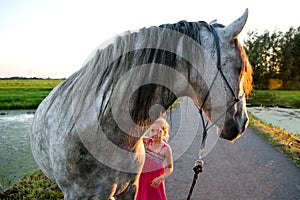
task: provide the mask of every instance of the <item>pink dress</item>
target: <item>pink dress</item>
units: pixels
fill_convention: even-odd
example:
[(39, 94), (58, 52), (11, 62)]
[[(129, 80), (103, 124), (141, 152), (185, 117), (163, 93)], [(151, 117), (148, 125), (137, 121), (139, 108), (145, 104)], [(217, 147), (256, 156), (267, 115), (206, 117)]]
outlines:
[(157, 188), (153, 188), (151, 185), (153, 179), (163, 174), (164, 172), (164, 163), (165, 157), (161, 155), (160, 154), (160, 153), (164, 148), (169, 147), (165, 144), (163, 145), (158, 153), (154, 152), (148, 148), (148, 146), (152, 141), (153, 140), (149, 140), (149, 141), (146, 145), (145, 154), (146, 152), (145, 162), (139, 179), (139, 183), (137, 196), (136, 200), (167, 200), (165, 191), (164, 180), (162, 180), (160, 184)]

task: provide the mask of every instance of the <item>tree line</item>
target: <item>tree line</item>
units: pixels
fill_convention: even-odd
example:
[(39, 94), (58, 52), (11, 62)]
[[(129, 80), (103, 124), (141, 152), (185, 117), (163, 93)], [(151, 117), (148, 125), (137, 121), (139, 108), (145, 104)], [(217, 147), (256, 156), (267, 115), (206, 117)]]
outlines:
[(251, 31), (247, 33), (247, 37), (244, 41), (244, 47), (254, 71), (253, 77), (254, 89), (272, 89), (295, 90), (300, 90), (300, 27), (296, 28), (291, 27), (287, 32), (275, 31), (271, 33), (267, 30), (260, 34), (256, 31)]

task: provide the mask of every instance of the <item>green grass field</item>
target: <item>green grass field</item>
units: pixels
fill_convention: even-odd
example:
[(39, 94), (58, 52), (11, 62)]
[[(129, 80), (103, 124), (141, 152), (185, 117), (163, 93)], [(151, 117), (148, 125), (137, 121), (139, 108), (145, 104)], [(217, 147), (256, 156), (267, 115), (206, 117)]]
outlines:
[(247, 101), (247, 103), (251, 106), (253, 106), (276, 107), (274, 106), (289, 108), (300, 108), (300, 91), (296, 91), (278, 90), (254, 90), (253, 93)]
[(0, 110), (23, 109), (36, 109), (41, 102), (50, 92), (56, 85), (64, 81), (65, 80), (0, 80)]
[[(56, 85), (64, 81), (65, 80), (55, 80), (49, 79), (51, 80), (0, 80), (0, 110), (21, 109), (36, 109), (41, 102), (50, 92)], [(247, 101), (249, 106), (258, 106), (273, 107), (275, 106), (289, 108), (300, 108), (300, 91), (269, 90), (254, 90), (253, 93)]]

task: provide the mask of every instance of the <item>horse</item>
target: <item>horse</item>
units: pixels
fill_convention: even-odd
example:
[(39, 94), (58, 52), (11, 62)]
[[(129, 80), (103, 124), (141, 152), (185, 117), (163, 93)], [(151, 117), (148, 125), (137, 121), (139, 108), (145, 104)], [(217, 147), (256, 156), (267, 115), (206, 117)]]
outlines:
[(64, 195), (64, 199), (135, 199), (138, 178), (145, 159), (145, 154), (143, 144), (141, 140), (152, 122), (163, 114), (180, 97), (189, 97), (198, 108), (203, 111), (210, 121), (220, 129), (220, 137), (232, 141), (239, 137), (247, 126), (248, 120), (246, 105), (246, 97), (251, 92), (252, 78), (252, 69), (244, 50), (237, 38), (247, 21), (248, 13), (247, 8), (243, 15), (227, 26), (217, 23), (207, 23), (203, 21), (193, 22), (182, 21), (172, 24), (166, 24), (144, 28), (118, 35), (97, 48), (81, 68), (62, 83), (55, 87), (41, 103), (36, 110), (30, 135), (32, 152), (36, 162), (46, 176), (56, 182)]

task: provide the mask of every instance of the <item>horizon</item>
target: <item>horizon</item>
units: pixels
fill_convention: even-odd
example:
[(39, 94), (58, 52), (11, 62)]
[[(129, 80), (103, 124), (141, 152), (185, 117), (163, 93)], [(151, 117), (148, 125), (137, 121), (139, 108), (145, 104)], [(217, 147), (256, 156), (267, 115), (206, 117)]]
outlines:
[(0, 80), (28, 80), (26, 79), (33, 80), (64, 80), (68, 79), (66, 77), (62, 78), (53, 78), (49, 77), (45, 78), (39, 77), (32, 77), (16, 76), (13, 76), (9, 77), (0, 77)]

